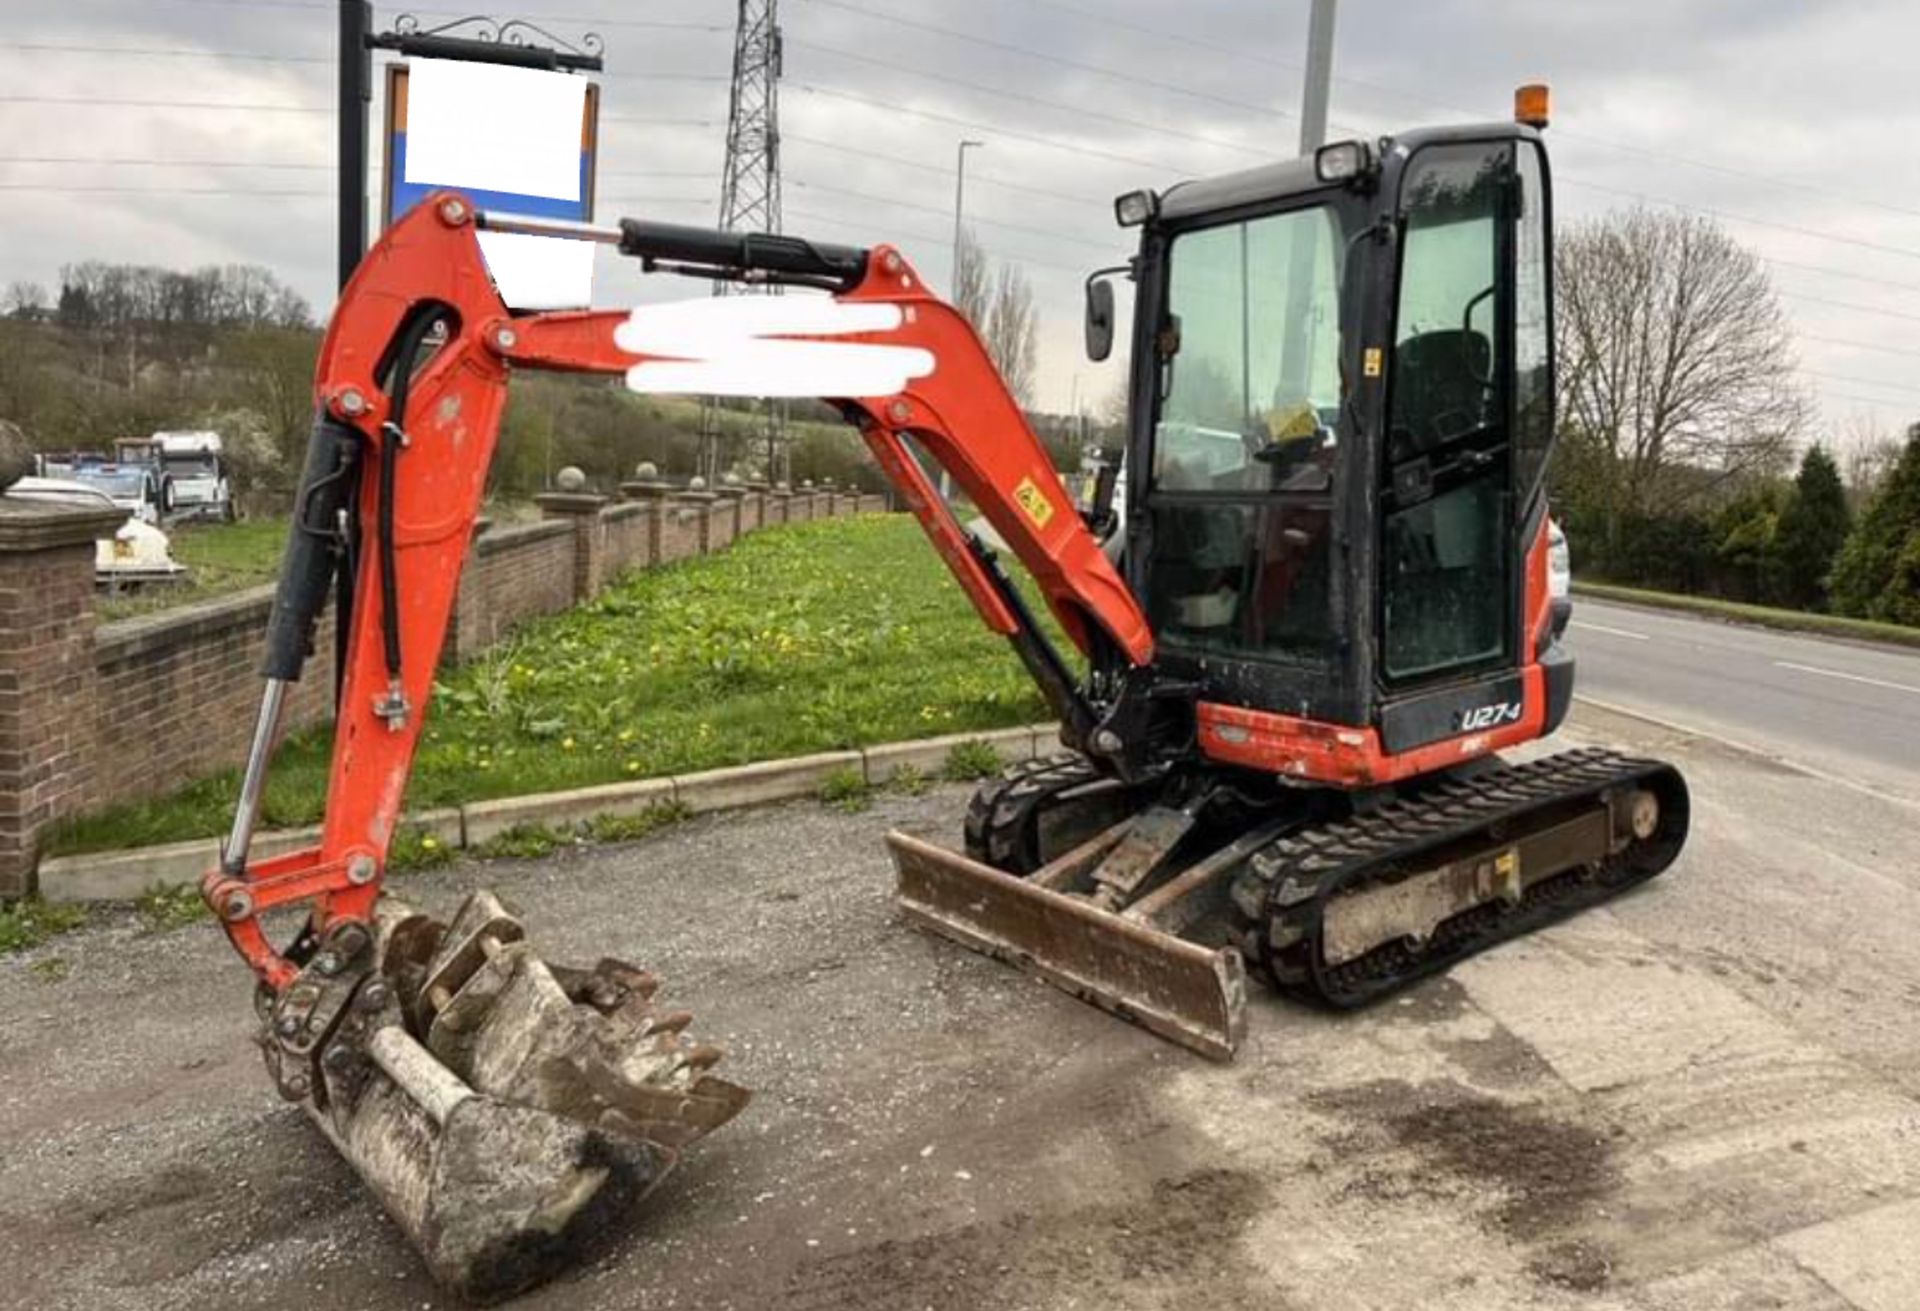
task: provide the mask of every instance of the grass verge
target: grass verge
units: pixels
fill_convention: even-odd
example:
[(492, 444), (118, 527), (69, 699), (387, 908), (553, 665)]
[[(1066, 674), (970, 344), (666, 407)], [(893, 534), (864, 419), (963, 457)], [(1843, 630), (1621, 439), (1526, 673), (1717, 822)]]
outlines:
[[(1047, 716), (1046, 707), (1006, 643), (984, 627), (910, 517), (876, 515), (799, 524), (749, 535), (722, 554), (629, 575), (586, 606), (530, 624), (477, 660), (443, 675), (428, 716), (406, 803), (419, 810), (945, 734), (1019, 726)], [(72, 820), (50, 837), (54, 855), (215, 836), (225, 830), (238, 784), (231, 770), (158, 797)], [(297, 826), (318, 821), (324, 808), (330, 740), (325, 731), (296, 734), (280, 750), (262, 810), (269, 827)], [(948, 761), (948, 776), (973, 773), (985, 760)]]
[(86, 922), (87, 912), (84, 906), (50, 903), (34, 898), (25, 898), (0, 904), (0, 955), (6, 955), (36, 947), (49, 939), (77, 928)]
[(1784, 630), (1853, 639), (1920, 649), (1920, 629), (1866, 620), (1774, 608), (1710, 598), (1661, 592), (1604, 583), (1581, 582), (1573, 583), (1574, 595), (1694, 614), (1735, 622)]

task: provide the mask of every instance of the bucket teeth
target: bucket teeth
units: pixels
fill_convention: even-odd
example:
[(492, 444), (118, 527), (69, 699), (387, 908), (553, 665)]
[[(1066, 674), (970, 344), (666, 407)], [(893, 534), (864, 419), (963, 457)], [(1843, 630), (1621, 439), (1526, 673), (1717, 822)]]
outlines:
[[(360, 985), (363, 1003), (332, 1037), (335, 1060), (323, 1059), (325, 1094), (308, 1101), (309, 1110), (401, 1224), (439, 1279), (471, 1300), (494, 1300), (539, 1283), (570, 1261), (579, 1243), (614, 1220), (670, 1172), (684, 1148), (740, 1113), (751, 1094), (710, 1072), (722, 1053), (688, 1037), (688, 1012), (656, 1010), (657, 976), (607, 958), (590, 969), (549, 965), (538, 957), (519, 922), (491, 893), (477, 892), (444, 927), (397, 906), (383, 906), (377, 926), (377, 960)], [(370, 984), (384, 992), (382, 1004), (364, 1005)]]

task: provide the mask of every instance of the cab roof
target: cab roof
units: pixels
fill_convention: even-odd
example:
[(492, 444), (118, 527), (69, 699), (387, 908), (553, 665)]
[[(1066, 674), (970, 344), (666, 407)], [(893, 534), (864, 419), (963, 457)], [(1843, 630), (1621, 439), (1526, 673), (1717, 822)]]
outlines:
[[(1181, 182), (1167, 189), (1159, 198), (1158, 220), (1174, 222), (1339, 186), (1319, 181), (1312, 156), (1299, 157), (1224, 174)], [(1377, 152), (1414, 149), (1434, 142), (1515, 138), (1537, 139), (1538, 135), (1532, 128), (1505, 120), (1492, 122), (1414, 129), (1392, 137), (1369, 141)]]

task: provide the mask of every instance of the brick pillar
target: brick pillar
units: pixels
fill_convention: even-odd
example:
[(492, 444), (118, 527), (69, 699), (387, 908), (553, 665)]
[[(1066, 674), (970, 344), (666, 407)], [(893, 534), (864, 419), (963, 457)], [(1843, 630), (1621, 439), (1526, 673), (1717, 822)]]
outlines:
[(770, 494), (771, 499), (767, 516), (770, 520), (783, 524), (790, 522), (793, 491), (785, 484), (780, 484)]
[(570, 522), (573, 528), (574, 558), (574, 576), (573, 591), (576, 603), (591, 599), (601, 588), (604, 570), (604, 529), (599, 515), (609, 498), (597, 494), (581, 492), (549, 492), (536, 495), (535, 502), (545, 519), (558, 519)]
[(763, 481), (748, 482), (750, 508), (748, 512), (749, 526), (756, 529), (765, 526), (770, 517), (769, 484)]
[(703, 555), (711, 553), (711, 526), (717, 494), (707, 491), (682, 491), (674, 499), (679, 506), (697, 515), (699, 552)]
[(821, 487), (825, 497), (825, 516), (830, 518), (835, 516), (837, 512), (837, 499), (834, 479), (822, 479)]
[(113, 533), (127, 516), (121, 510), (0, 496), (0, 897), (32, 894), (40, 840), (47, 825), (83, 806), (92, 783), (91, 747), (95, 721), (93, 644), (95, 543)]
[(716, 504), (718, 512), (729, 516), (731, 521), (731, 531), (729, 541), (738, 539), (744, 528), (744, 503), (745, 489), (736, 485), (723, 487), (715, 494), (720, 498)]
[(637, 479), (619, 483), (619, 491), (623, 499), (647, 501), (650, 506), (648, 533), (648, 566), (661, 562), (662, 554), (662, 523), (665, 516), (668, 496), (673, 490), (670, 484), (657, 479)]

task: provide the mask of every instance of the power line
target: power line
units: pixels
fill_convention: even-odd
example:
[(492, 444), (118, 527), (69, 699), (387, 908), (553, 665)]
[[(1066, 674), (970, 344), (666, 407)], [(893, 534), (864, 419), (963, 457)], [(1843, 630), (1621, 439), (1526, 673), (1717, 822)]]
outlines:
[(28, 52), (139, 57), (180, 57), (295, 64), (331, 64), (332, 56), (300, 56), (214, 50), (143, 48), (56, 44), (0, 42), (0, 49)]
[(1872, 275), (1821, 266), (1781, 260), (1763, 255), (1759, 257), (1763, 262), (1775, 267), (1845, 279), (1874, 285), (1890, 290), (1897, 290), (1920, 293), (1920, 283), (1899, 282)]
[(331, 114), (335, 112), (333, 106), (301, 106), (261, 102), (222, 102), (166, 101), (88, 97), (60, 97), (17, 95), (0, 95), (0, 103), (59, 105), (86, 107), (125, 107), (142, 108)]
[[(1086, 273), (1083, 266), (1071, 265), (1009, 251), (997, 245), (982, 248), (989, 254), (1026, 265), (1066, 272), (1078, 277)], [(852, 229), (866, 233), (872, 230), (856, 220), (788, 206), (785, 213), (789, 216), (830, 224), (843, 229)], [(951, 232), (935, 233), (907, 228), (889, 228), (886, 234), (888, 239), (905, 238), (932, 243), (943, 250), (951, 240)]]
[(997, 134), (1002, 137), (1050, 147), (1078, 155), (1095, 157), (1172, 174), (1182, 179), (1194, 176), (1190, 171), (1179, 169), (1160, 161), (1103, 150), (1068, 140), (1003, 127), (992, 123), (890, 102), (837, 89), (803, 82), (789, 83), (799, 91), (847, 101), (885, 110), (893, 114), (904, 114)]
[(1801, 340), (1828, 345), (1867, 350), (1920, 358), (1920, 350), (1823, 336), (1796, 330), (1796, 336)]
[(334, 165), (327, 163), (213, 160), (171, 160), (131, 157), (74, 156), (0, 156), (0, 164), (101, 166), (126, 167), (241, 168), (273, 170), (333, 171)]
[[(833, 194), (868, 203), (889, 205), (945, 217), (953, 212), (945, 207), (927, 205), (901, 199), (796, 179), (792, 185), (805, 189)], [(1063, 241), (1111, 252), (1112, 244), (1072, 235), (1056, 229), (1043, 229), (988, 219), (969, 213), (966, 221), (1052, 240)]]
[(1065, 102), (993, 87), (989, 85), (913, 67), (896, 61), (864, 55), (808, 41), (789, 40), (788, 44), (913, 77), (918, 80), (936, 82), (1024, 104), (1070, 113), (1136, 130), (1153, 132), (1217, 148), (1228, 149), (1270, 160), (1276, 158), (1269, 150), (1228, 139), (1190, 132), (1145, 120), (1128, 118), (1098, 110), (1088, 109)]
[(1833, 374), (1799, 367), (1798, 372), (1809, 377), (1854, 385), (1863, 385), (1882, 388), (1920, 396), (1920, 387), (1872, 379)]
[[(1820, 184), (1804, 182), (1657, 149), (1620, 142), (1576, 130), (1558, 128), (1556, 134), (1614, 150), (1781, 187), (1819, 194), (1911, 217), (1920, 217), (1920, 210), (1866, 197), (1840, 192)], [(1092, 10), (1058, 0), (1024, 0), (1030, 6), (1056, 10), (1099, 25), (1104, 30), (1120, 27), (1158, 40), (1181, 43), (1216, 54), (1298, 72), (1303, 71), (1303, 64), (1251, 52), (1241, 47), (1199, 39), (1185, 33), (1126, 20), (1104, 10)], [(1383, 94), (1413, 104), (1471, 118), (1478, 116), (1481, 111), (1469, 110), (1394, 86), (1338, 75), (1334, 82)]]
[(1009, 53), (1058, 66), (1091, 73), (1125, 83), (1132, 88), (1146, 86), (1221, 105), (1297, 121), (1297, 114), (1269, 105), (1217, 95), (1213, 93), (1141, 76), (1128, 71), (1053, 54), (1031, 48), (917, 20), (851, 3), (846, 0), (805, 0), (807, 4), (842, 10), (904, 27)]
[(1916, 322), (1920, 322), (1920, 314), (1916, 314), (1861, 305), (1789, 291), (1780, 291), (1775, 294), (1783, 298), (1840, 309)]
[(1558, 180), (1562, 183), (1642, 201), (1718, 219), (1780, 230), (1817, 239), (1920, 260), (1920, 250), (1891, 246), (1802, 226), (1737, 214), (1707, 206), (1700, 206), (1652, 195), (1633, 189), (1613, 187), (1561, 175)]
[[(880, 152), (793, 133), (786, 133), (783, 142), (805, 144), (873, 160), (930, 172), (946, 178), (954, 177), (956, 170), (952, 167)], [(978, 183), (1075, 203), (1100, 206), (1104, 212), (1111, 198), (1062, 192), (982, 175), (970, 170), (968, 177), (969, 185)]]
[(295, 197), (325, 197), (335, 194), (331, 191), (310, 189), (272, 189), (217, 187), (166, 187), (108, 185), (46, 186), (38, 184), (0, 183), (0, 191), (51, 194), (139, 194), (148, 195), (251, 196), (280, 198)]

